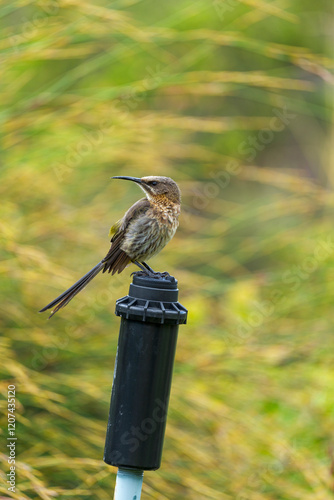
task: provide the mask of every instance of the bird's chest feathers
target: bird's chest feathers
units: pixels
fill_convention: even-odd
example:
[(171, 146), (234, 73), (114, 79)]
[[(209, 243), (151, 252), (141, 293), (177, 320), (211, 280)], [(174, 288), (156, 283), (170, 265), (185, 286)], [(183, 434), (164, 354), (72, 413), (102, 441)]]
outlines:
[(175, 231), (178, 225), (178, 219), (180, 212), (180, 206), (174, 203), (168, 202), (163, 198), (154, 200), (154, 203), (151, 202), (151, 210), (152, 215), (160, 224), (165, 225), (167, 228)]
[(180, 206), (170, 202), (168, 203), (161, 202), (157, 203), (150, 200), (150, 206), (144, 214), (137, 219), (129, 227), (127, 231), (125, 240), (122, 244), (122, 249), (129, 255), (131, 259), (135, 259), (141, 261), (151, 257), (160, 251), (174, 235), (178, 226), (178, 218), (180, 211)]

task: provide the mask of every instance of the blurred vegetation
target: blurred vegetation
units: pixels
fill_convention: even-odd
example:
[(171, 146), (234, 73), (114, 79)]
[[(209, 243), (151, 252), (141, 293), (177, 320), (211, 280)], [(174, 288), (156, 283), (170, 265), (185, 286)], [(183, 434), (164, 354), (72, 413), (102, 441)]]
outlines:
[(7, 479), (7, 384), (16, 384), (18, 453), (16, 494), (8, 492), (6, 484), (0, 485), (1, 499), (111, 499), (116, 471), (102, 462), (119, 320), (113, 316), (115, 299), (127, 294), (132, 266), (118, 277), (100, 276), (50, 323), (37, 311), (96, 264), (108, 249), (108, 229), (141, 194), (135, 186), (108, 180), (113, 175), (169, 175), (179, 182), (183, 193), (183, 212), (177, 236), (151, 264), (155, 269), (168, 270), (179, 279), (180, 300), (189, 310), (189, 324), (180, 328), (162, 468), (144, 475), (143, 499), (322, 500), (333, 498), (333, 335), (334, 269), (332, 135), (331, 98), (333, 79), (331, 2), (231, 0), (161, 2), (126, 0), (88, 2), (83, 0), (0, 1), (2, 65), (2, 99), (1, 232), (1, 426), (2, 430), (1, 477)]

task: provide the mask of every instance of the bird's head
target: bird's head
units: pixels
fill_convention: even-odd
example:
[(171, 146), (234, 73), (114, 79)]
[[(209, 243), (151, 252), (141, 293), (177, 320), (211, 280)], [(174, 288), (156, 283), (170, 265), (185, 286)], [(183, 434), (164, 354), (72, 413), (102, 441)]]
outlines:
[(164, 197), (173, 203), (180, 203), (181, 199), (181, 195), (180, 190), (176, 182), (169, 177), (157, 176), (149, 176), (140, 178), (125, 176), (115, 176), (114, 179), (118, 179), (129, 180), (134, 182), (138, 184), (145, 193), (148, 199), (153, 201), (156, 199)]

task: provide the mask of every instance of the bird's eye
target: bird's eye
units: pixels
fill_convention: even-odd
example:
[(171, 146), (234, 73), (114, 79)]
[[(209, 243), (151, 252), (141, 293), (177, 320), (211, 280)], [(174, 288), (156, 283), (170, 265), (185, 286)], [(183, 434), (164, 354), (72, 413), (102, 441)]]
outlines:
[(150, 184), (154, 186), (155, 186), (159, 183), (156, 181), (152, 181)]

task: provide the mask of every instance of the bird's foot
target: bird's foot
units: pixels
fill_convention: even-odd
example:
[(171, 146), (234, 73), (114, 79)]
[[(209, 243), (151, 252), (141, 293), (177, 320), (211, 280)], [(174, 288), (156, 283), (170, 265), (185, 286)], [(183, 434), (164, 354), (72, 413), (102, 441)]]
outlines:
[(172, 276), (166, 271), (164, 272), (154, 272), (153, 276), (151, 277), (164, 278), (169, 278)]
[(130, 274), (133, 276), (143, 277), (147, 276), (151, 278), (159, 279), (164, 278), (162, 279), (167, 279), (171, 277), (169, 273), (165, 271), (166, 272), (157, 272), (146, 269), (145, 271), (136, 271)]
[(149, 273), (146, 271), (136, 271), (132, 272), (130, 276), (136, 276), (140, 277), (149, 276)]
[(171, 278), (170, 274), (167, 272), (155, 272), (149, 265), (144, 262), (142, 262), (134, 261), (134, 263), (142, 270), (140, 271), (134, 272), (130, 275), (132, 276), (133, 275), (142, 277), (144, 276), (148, 276), (152, 278), (161, 279), (161, 278), (166, 279)]

